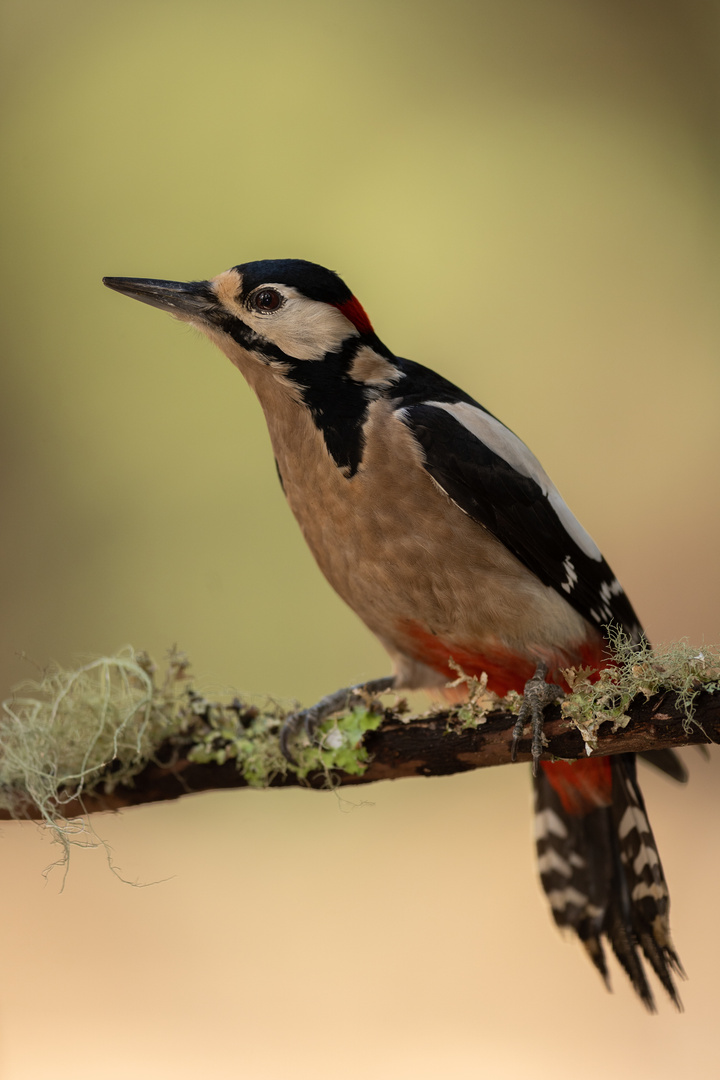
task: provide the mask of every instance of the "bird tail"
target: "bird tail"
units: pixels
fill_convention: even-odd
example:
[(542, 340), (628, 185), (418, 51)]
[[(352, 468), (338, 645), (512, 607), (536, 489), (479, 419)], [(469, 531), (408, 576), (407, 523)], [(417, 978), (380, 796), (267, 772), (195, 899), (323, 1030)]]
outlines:
[(558, 927), (574, 930), (610, 989), (602, 938), (606, 938), (647, 1009), (655, 1012), (655, 1003), (642, 960), (641, 952), (679, 1011), (682, 1007), (672, 975), (685, 975), (671, 940), (669, 924), (669, 893), (637, 780), (634, 753), (570, 762), (541, 763), (541, 772), (535, 780), (535, 830), (540, 877)]

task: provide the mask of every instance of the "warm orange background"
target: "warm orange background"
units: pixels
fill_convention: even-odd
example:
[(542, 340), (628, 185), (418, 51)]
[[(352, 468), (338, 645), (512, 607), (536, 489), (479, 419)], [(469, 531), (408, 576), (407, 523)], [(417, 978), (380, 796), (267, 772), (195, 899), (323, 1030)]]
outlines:
[[(717, 4), (591, 2), (295, 3), (8, 0), (0, 77), (5, 88), (2, 447), (3, 453), (1, 687), (32, 673), (17, 653), (65, 662), (132, 643), (159, 656), (176, 641), (191, 654), (201, 689), (265, 691), (307, 701), (350, 681), (386, 673), (385, 655), (320, 578), (281, 497), (260, 410), (230, 363), (189, 330), (100, 286), (102, 274), (185, 279), (210, 276), (242, 260), (293, 255), (337, 268), (357, 292), (387, 344), (458, 381), (528, 440), (622, 578), (653, 639), (720, 640), (718, 553), (720, 452), (717, 276), (720, 53)], [(182, 1080), (189, 1077), (498, 1078), (713, 1077), (720, 1074), (716, 1033), (720, 980), (716, 897), (720, 888), (717, 767), (690, 753), (692, 784), (683, 790), (645, 772), (644, 785), (674, 898), (673, 927), (687, 970), (686, 1015), (645, 1016), (617, 970), (609, 997), (577, 945), (560, 940), (534, 881), (527, 768), (374, 786), (344, 798), (300, 792), (214, 794), (92, 821), (133, 890), (110, 873), (103, 850), (75, 852), (64, 893), (40, 876), (55, 852), (32, 824), (2, 829), (0, 1076), (3, 1080)]]

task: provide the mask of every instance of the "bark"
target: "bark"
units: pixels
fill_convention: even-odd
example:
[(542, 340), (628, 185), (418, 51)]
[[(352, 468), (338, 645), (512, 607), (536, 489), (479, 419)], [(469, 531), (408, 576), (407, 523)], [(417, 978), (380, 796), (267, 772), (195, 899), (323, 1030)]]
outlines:
[[(478, 768), (510, 763), (511, 732), (516, 718), (506, 711), (493, 711), (477, 728), (462, 728), (448, 712), (408, 721), (388, 710), (380, 729), (366, 734), (365, 743), (372, 760), (361, 777), (338, 771), (333, 774), (333, 783), (339, 786), (363, 784), (406, 777), (448, 775)], [(155, 762), (147, 765), (130, 786), (118, 785), (109, 795), (98, 791), (62, 806), (62, 816), (67, 817), (174, 799), (194, 793), (248, 786), (233, 762), (201, 764), (186, 759), (191, 744), (184, 746), (175, 741), (158, 749)], [(693, 723), (688, 722), (684, 711), (676, 707), (673, 692), (663, 692), (649, 699), (639, 696), (629, 708), (630, 721), (624, 729), (613, 732), (610, 722), (600, 727), (597, 753), (641, 752), (720, 741), (720, 694), (701, 693), (696, 701)], [(585, 748), (580, 732), (562, 715), (558, 705), (546, 709), (547, 756), (566, 758), (586, 757)], [(301, 781), (292, 772), (274, 777), (270, 787), (327, 787), (327, 776), (322, 772)], [(529, 761), (530, 742), (528, 737), (520, 745), (519, 761)], [(28, 803), (21, 816), (38, 818), (37, 808)], [(0, 809), (0, 818), (9, 819), (10, 813)]]

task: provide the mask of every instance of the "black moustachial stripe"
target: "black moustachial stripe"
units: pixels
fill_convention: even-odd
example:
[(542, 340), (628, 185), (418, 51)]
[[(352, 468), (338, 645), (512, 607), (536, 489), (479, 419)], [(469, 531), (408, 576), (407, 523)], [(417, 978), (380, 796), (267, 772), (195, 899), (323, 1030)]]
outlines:
[(363, 430), (371, 398), (366, 388), (349, 377), (349, 371), (355, 356), (362, 343), (356, 336), (346, 340), (339, 352), (326, 354), (322, 361), (290, 360), (289, 378), (301, 388), (304, 399), (309, 408), (316, 427), (321, 431), (329, 453), (348, 478), (356, 473), (362, 459), (364, 444)]
[(364, 444), (363, 426), (367, 417), (368, 406), (374, 395), (365, 387), (351, 378), (349, 373), (358, 350), (368, 344), (368, 337), (348, 336), (337, 352), (329, 352), (320, 360), (304, 360), (291, 356), (259, 334), (239, 318), (217, 311), (214, 317), (215, 324), (243, 348), (259, 356), (267, 363), (281, 365), (285, 377), (299, 388), (316, 426), (322, 434), (328, 451), (337, 465), (349, 478), (355, 475), (362, 459)]

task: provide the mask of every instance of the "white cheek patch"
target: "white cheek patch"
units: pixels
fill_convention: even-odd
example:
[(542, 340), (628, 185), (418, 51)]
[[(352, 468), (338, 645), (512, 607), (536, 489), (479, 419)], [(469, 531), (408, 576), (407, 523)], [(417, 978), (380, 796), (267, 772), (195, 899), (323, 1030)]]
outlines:
[(219, 301), (228, 313), (238, 318), (260, 336), (292, 358), (309, 361), (320, 360), (329, 352), (337, 352), (347, 338), (359, 336), (357, 330), (338, 309), (329, 304), (307, 298), (292, 286), (271, 282), (263, 283), (280, 293), (284, 301), (277, 311), (265, 313), (255, 311), (247, 307), (237, 299), (241, 292), (242, 278), (237, 270), (229, 270), (215, 278), (212, 283)]
[(306, 361), (322, 360), (326, 354), (339, 351), (346, 339), (359, 336), (357, 331), (336, 307), (308, 299), (286, 285), (281, 291), (286, 295), (292, 293), (278, 312), (264, 316), (254, 313), (247, 313), (244, 320), (256, 331), (291, 357)]
[(602, 561), (602, 555), (596, 544), (574, 516), (539, 462), (524, 443), (512, 432), (494, 417), (466, 402), (451, 403), (428, 401), (427, 405), (446, 411), (475, 436), (522, 475), (534, 480), (540, 487), (567, 532), (586, 556), (598, 561)]

